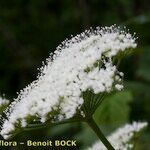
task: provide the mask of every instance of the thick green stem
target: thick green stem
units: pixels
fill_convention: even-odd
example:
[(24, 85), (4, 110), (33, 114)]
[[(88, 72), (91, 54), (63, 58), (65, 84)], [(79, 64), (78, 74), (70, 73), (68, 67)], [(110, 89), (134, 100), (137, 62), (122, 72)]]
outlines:
[(93, 130), (97, 135), (101, 141), (105, 146), (108, 150), (115, 150), (108, 140), (107, 140), (105, 136), (101, 131), (99, 127), (97, 125), (92, 117), (90, 119), (86, 120), (87, 123)]

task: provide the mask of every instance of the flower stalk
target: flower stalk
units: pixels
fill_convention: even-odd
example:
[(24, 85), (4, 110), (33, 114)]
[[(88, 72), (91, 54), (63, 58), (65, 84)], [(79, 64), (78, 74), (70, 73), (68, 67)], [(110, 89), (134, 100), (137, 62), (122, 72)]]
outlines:
[(115, 150), (108, 140), (107, 140), (105, 136), (102, 132), (98, 126), (95, 122), (92, 116), (91, 118), (86, 121), (87, 123), (93, 130), (99, 138), (101, 141), (105, 146), (108, 150)]

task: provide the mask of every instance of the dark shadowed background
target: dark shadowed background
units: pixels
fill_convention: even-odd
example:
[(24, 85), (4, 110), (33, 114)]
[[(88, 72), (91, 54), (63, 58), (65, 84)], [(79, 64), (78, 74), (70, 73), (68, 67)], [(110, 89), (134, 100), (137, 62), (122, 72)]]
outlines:
[[(133, 54), (122, 61), (120, 68), (125, 74), (125, 90), (112, 96), (107, 98), (104, 104), (97, 111), (95, 115), (96, 121), (102, 128), (106, 135), (112, 130), (121, 125), (127, 122), (131, 122), (134, 120), (146, 120), (150, 122), (150, 4), (149, 0), (31, 0), (0, 0), (0, 94), (13, 101), (13, 98), (17, 97), (17, 92), (18, 92), (35, 79), (38, 73), (37, 68), (41, 67), (42, 63), (48, 57), (50, 52), (53, 52), (58, 44), (72, 35), (75, 35), (91, 27), (110, 25), (115, 24), (129, 28), (131, 33), (136, 32), (136, 36), (138, 36), (138, 47)], [(95, 134), (84, 124), (75, 123), (77, 124), (69, 124), (46, 128), (40, 130), (36, 130), (19, 134), (13, 139), (22, 141), (28, 139), (42, 140), (53, 139), (73, 139), (77, 140), (77, 147), (73, 149), (81, 150), (91, 145), (97, 138)], [(150, 129), (146, 129), (137, 140), (135, 150), (148, 150), (150, 147)], [(14, 150), (27, 149), (44, 149), (42, 148), (26, 148), (19, 147), (5, 148), (8, 149)], [(6, 149), (0, 147), (0, 150)]]

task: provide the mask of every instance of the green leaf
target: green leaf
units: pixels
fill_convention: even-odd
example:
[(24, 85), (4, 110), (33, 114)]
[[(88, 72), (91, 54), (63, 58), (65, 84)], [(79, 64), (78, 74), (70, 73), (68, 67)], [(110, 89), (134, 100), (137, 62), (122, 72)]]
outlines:
[(125, 86), (132, 91), (132, 92), (134, 96), (134, 98), (137, 97), (140, 99), (142, 98), (143, 99), (150, 99), (150, 94), (149, 90), (150, 92), (150, 88), (149, 84), (141, 82), (135, 81), (127, 81), (129, 82), (125, 82)]
[(103, 102), (98, 108), (96, 111), (94, 116), (96, 120), (99, 124), (106, 123), (108, 124), (123, 123), (127, 121), (129, 116), (130, 108), (129, 103), (133, 100), (132, 95), (130, 91), (121, 91), (123, 92), (114, 93), (105, 98)]
[(139, 78), (143, 78), (149, 81), (150, 81), (150, 47), (147, 47), (142, 49), (143, 51), (143, 52), (140, 59), (139, 66), (138, 70), (137, 70), (136, 74)]

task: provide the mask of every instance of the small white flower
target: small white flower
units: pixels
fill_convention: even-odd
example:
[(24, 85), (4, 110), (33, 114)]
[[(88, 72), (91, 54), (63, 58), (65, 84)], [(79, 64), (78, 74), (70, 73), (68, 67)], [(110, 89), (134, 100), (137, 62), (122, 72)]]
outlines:
[(4, 98), (0, 97), (0, 107), (2, 107), (4, 105), (8, 105), (9, 104), (9, 100), (8, 100)]
[(120, 91), (121, 90), (123, 89), (123, 85), (117, 84), (116, 83), (115, 88)]

